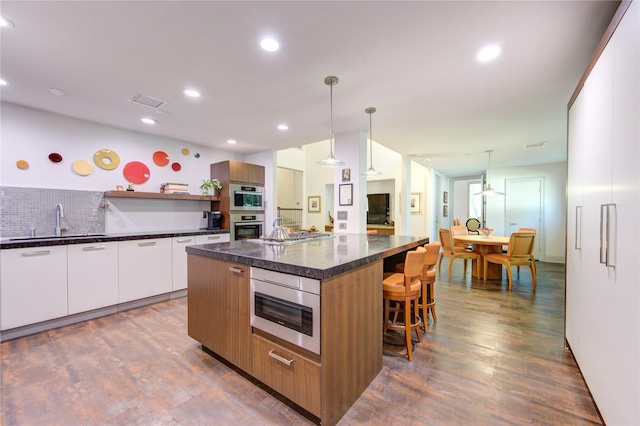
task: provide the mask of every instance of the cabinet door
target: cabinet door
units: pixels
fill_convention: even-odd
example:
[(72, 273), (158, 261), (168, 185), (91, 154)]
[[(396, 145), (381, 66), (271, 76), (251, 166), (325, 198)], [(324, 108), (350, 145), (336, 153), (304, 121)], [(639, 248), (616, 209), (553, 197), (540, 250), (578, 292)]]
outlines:
[(96, 243), (73, 245), (68, 245), (68, 298), (69, 314), (74, 314), (117, 304), (118, 300), (118, 242), (107, 242), (105, 243)]
[(2, 329), (4, 330), (66, 316), (67, 312), (67, 246), (52, 246), (35, 248), (0, 250), (1, 310)]
[(172, 287), (171, 238), (151, 239), (119, 242), (119, 248), (118, 252), (119, 262), (119, 302), (121, 303), (170, 292)]
[(208, 348), (246, 372), (251, 373), (251, 336), (249, 295), (250, 281), (249, 266), (221, 261), (191, 254), (188, 254), (188, 334)]
[(187, 259), (186, 246), (197, 244), (196, 240), (196, 236), (187, 236), (183, 237), (176, 237), (172, 239), (172, 262), (173, 266), (172, 273), (172, 290), (174, 291), (187, 288)]

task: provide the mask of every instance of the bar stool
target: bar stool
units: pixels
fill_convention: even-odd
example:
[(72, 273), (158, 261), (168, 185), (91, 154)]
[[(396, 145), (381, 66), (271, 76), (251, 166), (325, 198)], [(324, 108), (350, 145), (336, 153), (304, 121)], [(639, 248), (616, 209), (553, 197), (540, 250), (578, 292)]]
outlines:
[[(428, 312), (431, 311), (434, 321), (438, 321), (435, 308), (435, 292), (436, 270), (435, 266), (437, 262), (441, 246), (439, 241), (423, 245), (426, 251), (425, 261), (421, 278), (422, 287), (421, 290), (421, 295), (418, 306), (420, 308), (423, 326), (425, 333), (428, 332)], [(395, 272), (404, 273), (404, 263), (395, 264)]]
[[(421, 342), (420, 327), (420, 319), (418, 313), (418, 299), (420, 298), (422, 285), (421, 278), (427, 250), (422, 247), (417, 247), (415, 251), (408, 252), (406, 257), (404, 271), (403, 273), (394, 273), (384, 278), (383, 283), (384, 316), (383, 331), (391, 330), (404, 331), (408, 357), (409, 361), (412, 361), (412, 343), (411, 334), (413, 330), (416, 330), (418, 341)], [(398, 313), (402, 313), (403, 324), (396, 324)], [(390, 323), (389, 319), (392, 312), (394, 315), (394, 321)], [(392, 308), (390, 302), (393, 301), (398, 303)]]

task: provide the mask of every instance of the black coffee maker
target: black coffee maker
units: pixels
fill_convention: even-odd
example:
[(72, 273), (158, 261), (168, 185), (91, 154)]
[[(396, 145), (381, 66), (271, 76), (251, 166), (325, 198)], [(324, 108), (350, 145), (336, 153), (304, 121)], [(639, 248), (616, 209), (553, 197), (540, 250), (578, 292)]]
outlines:
[(210, 212), (205, 212), (205, 213), (207, 217), (207, 230), (220, 230), (222, 227), (222, 215), (220, 211), (212, 211)]

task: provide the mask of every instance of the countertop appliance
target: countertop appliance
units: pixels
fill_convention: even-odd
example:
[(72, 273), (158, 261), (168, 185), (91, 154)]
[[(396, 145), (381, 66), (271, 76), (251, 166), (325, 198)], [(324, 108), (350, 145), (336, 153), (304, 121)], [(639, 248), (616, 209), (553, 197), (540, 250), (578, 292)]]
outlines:
[(320, 352), (320, 280), (251, 267), (250, 293), (251, 313), (250, 325), (317, 354)]
[(207, 212), (203, 212), (206, 214), (207, 222), (207, 229), (210, 230), (220, 230), (222, 227), (222, 222), (223, 218), (221, 212), (219, 211), (211, 211)]
[(261, 214), (248, 213), (246, 214), (230, 214), (230, 240), (233, 241), (248, 239), (254, 239), (262, 237), (264, 227), (265, 215)]
[(234, 184), (229, 184), (230, 198), (230, 210), (259, 211), (264, 210), (264, 187), (256, 185)]

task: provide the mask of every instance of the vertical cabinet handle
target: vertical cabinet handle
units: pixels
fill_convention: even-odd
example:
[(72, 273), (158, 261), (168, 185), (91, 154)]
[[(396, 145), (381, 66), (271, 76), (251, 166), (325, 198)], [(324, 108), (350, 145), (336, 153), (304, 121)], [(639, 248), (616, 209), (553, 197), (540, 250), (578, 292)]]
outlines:
[(616, 204), (609, 203), (600, 205), (600, 263), (605, 265), (608, 267), (616, 267), (616, 250), (617, 224), (616, 222), (617, 216)]
[(606, 205), (607, 209), (606, 220), (606, 229), (607, 233), (606, 246), (606, 266), (611, 267), (616, 267), (616, 253), (617, 231), (617, 215), (616, 204), (610, 203)]
[(582, 216), (582, 206), (576, 206), (575, 219), (575, 235), (574, 248), (581, 251), (582, 235), (582, 226), (581, 222)]
[(278, 355), (272, 350), (270, 350), (268, 354), (269, 356), (286, 365), (289, 366), (294, 362), (294, 359), (288, 360)]

